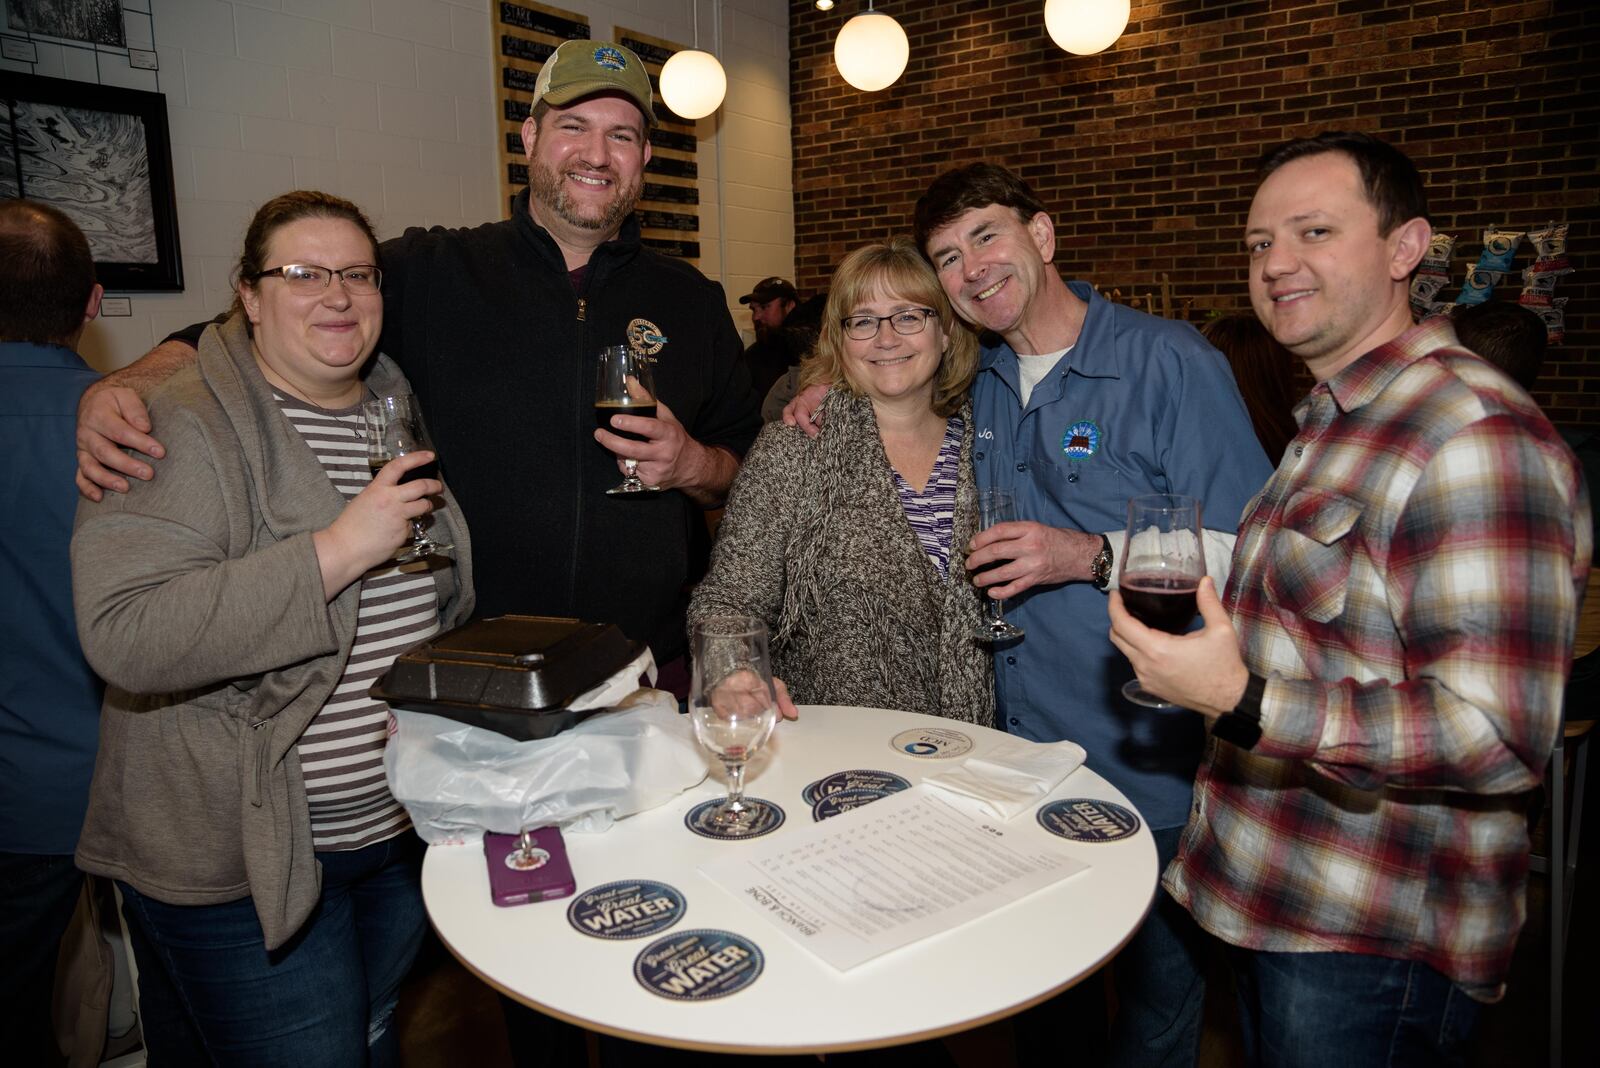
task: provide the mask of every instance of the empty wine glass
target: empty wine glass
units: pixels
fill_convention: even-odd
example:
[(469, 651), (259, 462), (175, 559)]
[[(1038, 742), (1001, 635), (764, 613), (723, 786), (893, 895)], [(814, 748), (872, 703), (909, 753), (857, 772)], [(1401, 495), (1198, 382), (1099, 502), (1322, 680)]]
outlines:
[[(1132, 617), (1154, 629), (1176, 634), (1185, 632), (1197, 613), (1196, 592), (1205, 570), (1200, 499), (1170, 493), (1139, 496), (1129, 500), (1126, 539), (1119, 567), (1119, 587), (1124, 605)], [(1123, 694), (1131, 701), (1150, 708), (1169, 709), (1179, 707), (1145, 691), (1136, 678), (1123, 685)]]
[[(979, 591), (984, 598), (987, 618), (976, 628), (975, 635), (980, 641), (995, 643), (1019, 639), (1025, 635), (1024, 629), (1007, 622), (1003, 617), (1003, 600), (991, 597), (985, 589)], [(985, 489), (978, 492), (978, 502), (980, 529), (986, 530), (1000, 523), (1015, 521), (1017, 517), (1013, 495), (1009, 490)], [(980, 573), (1000, 566), (1010, 561), (995, 560), (977, 569)]]
[(727, 773), (728, 796), (707, 818), (722, 834), (744, 834), (756, 829), (754, 819), (762, 802), (747, 802), (744, 797), (744, 770), (749, 759), (768, 741), (778, 719), (777, 701), (770, 667), (767, 627), (763, 621), (753, 616), (723, 615), (697, 621), (690, 632), (693, 667), (689, 709), (695, 735), (700, 744), (720, 759)]
[[(610, 418), (618, 414), (655, 419), (658, 410), (649, 362), (625, 345), (615, 345), (602, 348), (599, 358), (595, 404), (596, 426), (624, 438), (641, 442), (649, 440), (646, 436), (612, 427)], [(606, 491), (610, 495), (659, 492), (660, 486), (647, 486), (637, 476), (638, 460), (623, 457), (625, 477), (622, 483)]]
[[(365, 426), (368, 463), (374, 475), (390, 460), (417, 451), (436, 452), (414, 397), (408, 394), (379, 396), (362, 403), (362, 412)], [(394, 558), (397, 562), (407, 563), (435, 555), (449, 556), (452, 544), (436, 540), (429, 534), (422, 518), (411, 519), (412, 540), (409, 546)], [(438, 478), (438, 464), (436, 460), (408, 471), (401, 479), (402, 483), (418, 478)]]

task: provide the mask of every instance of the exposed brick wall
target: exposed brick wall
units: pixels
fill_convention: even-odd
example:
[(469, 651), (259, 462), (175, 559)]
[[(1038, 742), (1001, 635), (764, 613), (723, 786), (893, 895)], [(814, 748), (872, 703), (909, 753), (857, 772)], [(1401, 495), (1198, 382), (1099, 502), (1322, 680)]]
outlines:
[[(825, 286), (834, 262), (861, 242), (909, 229), (913, 200), (932, 177), (952, 165), (984, 157), (1016, 169), (1038, 190), (1057, 222), (1060, 271), (1127, 294), (1149, 294), (1165, 271), (1179, 303), (1192, 300), (1194, 312), (1248, 309), (1241, 237), (1259, 153), (1276, 142), (1330, 128), (1365, 129), (1403, 146), (1424, 172), (1436, 227), (1459, 237), (1443, 299), (1454, 299), (1466, 267), (1476, 262), (1486, 225), (1524, 230), (1562, 219), (1570, 223), (1569, 254), (1579, 271), (1562, 279), (1555, 296), (1566, 297), (1566, 345), (1551, 350), (1536, 396), (1557, 422), (1600, 424), (1600, 74), (1600, 5), (1574, 0), (1519, 3), (1261, 0), (1135, 0), (1128, 31), (1109, 51), (1087, 58), (1058, 50), (1044, 30), (1041, 0), (879, 5), (906, 29), (913, 49), (908, 70), (892, 88), (866, 95), (845, 84), (832, 65), (832, 43), (852, 4), (824, 16), (807, 0), (792, 0), (791, 43), (797, 281), (803, 293)], [(1495, 293), (1505, 299), (1520, 291), (1520, 274), (1511, 274)], [(1523, 244), (1514, 271), (1532, 263), (1533, 251)]]

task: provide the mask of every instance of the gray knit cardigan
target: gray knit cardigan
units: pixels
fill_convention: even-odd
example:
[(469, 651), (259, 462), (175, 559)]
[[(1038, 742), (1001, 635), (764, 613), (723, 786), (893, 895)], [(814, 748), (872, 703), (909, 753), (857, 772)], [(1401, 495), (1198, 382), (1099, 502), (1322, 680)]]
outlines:
[(763, 618), (772, 632), (773, 672), (784, 679), (797, 703), (854, 705), (919, 711), (992, 727), (994, 705), (991, 656), (974, 637), (983, 607), (963, 565), (963, 548), (976, 530), (976, 495), (972, 470), (973, 425), (970, 404), (965, 405), (951, 557), (947, 576), (941, 579), (905, 517), (869, 399), (834, 392), (825, 401), (822, 433), (814, 440), (778, 421), (767, 425), (751, 449), (733, 487), (712, 555), (710, 571), (692, 598), (689, 620), (733, 611)]

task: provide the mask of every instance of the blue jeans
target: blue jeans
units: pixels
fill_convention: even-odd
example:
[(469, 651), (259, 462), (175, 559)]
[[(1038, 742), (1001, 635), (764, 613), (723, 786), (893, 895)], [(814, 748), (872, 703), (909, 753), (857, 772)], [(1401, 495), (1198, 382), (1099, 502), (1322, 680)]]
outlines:
[(0, 1047), (18, 1063), (45, 1065), (61, 1063), (50, 1018), (56, 962), (60, 941), (71, 920), (84, 880), (71, 855), (0, 853), (0, 963)]
[(217, 905), (183, 906), (162, 903), (119, 882), (138, 968), (141, 1015), (151, 1068), (221, 1065), (230, 1068), (291, 1065), (295, 1068), (383, 1068), (400, 1062), (391, 1018), (403, 980), (420, 946), (427, 922), (420, 892), (421, 841), (409, 830), (394, 838), (353, 851), (317, 853), (322, 869), (322, 896), (307, 922), (286, 945), (268, 953), (251, 898)]
[(1352, 953), (1293, 953), (1256, 951), (1230, 946), (1228, 953), (1238, 995), (1244, 1044), (1249, 1064), (1280, 1068), (1382, 1068), (1464, 1064), (1467, 1045), (1481, 1006), (1445, 976), (1423, 963)]
[[(1159, 884), (1151, 911), (1138, 932), (1113, 960), (1112, 969), (1119, 1007), (1111, 1024), (1107, 1064), (1148, 1068), (1191, 1066), (1196, 1063), (1205, 996), (1204, 974), (1206, 945), (1212, 940)], [(1164, 871), (1176, 854), (1183, 827), (1153, 830), (1157, 852), (1158, 873)]]

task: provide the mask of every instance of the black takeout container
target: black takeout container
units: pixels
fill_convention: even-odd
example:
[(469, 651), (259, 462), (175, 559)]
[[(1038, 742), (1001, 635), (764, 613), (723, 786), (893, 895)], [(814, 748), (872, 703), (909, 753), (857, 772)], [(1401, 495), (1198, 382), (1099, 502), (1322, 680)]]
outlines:
[(393, 707), (429, 713), (524, 740), (547, 738), (569, 728), (592, 713), (566, 708), (571, 701), (621, 670), (643, 650), (642, 643), (631, 641), (616, 626), (555, 617), (506, 615), (469, 622), (405, 651), (373, 686), (369, 694)]

